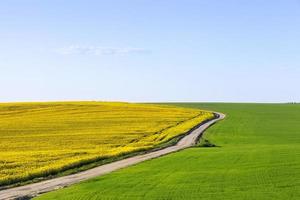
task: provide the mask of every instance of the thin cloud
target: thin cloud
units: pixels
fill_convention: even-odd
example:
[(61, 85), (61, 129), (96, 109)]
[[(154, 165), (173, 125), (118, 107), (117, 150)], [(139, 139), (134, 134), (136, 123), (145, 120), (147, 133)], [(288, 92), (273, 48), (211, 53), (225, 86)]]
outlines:
[(97, 55), (95, 56), (104, 55), (117, 55), (136, 54), (145, 53), (149, 52), (148, 50), (141, 48), (128, 48), (130, 47), (122, 48), (109, 47), (89, 46), (85, 46), (71, 45), (73, 46), (64, 47), (59, 49), (58, 48), (56, 52), (63, 55)]

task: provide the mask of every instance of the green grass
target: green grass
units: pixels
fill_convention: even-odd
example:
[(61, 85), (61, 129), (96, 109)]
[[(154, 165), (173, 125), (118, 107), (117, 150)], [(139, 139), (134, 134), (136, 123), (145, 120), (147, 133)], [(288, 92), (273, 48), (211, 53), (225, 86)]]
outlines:
[(222, 199), (253, 200), (283, 199), (288, 200), (299, 199), (300, 193), (300, 105), (290, 104), (193, 104), (176, 104), (181, 106), (220, 111), (227, 114), (226, 119), (210, 128), (205, 134), (205, 138), (219, 147), (209, 148), (196, 147), (146, 162), (134, 166), (63, 189), (40, 196), (36, 199), (70, 199), (74, 200), (85, 199), (89, 200), (102, 199), (209, 199), (217, 200)]

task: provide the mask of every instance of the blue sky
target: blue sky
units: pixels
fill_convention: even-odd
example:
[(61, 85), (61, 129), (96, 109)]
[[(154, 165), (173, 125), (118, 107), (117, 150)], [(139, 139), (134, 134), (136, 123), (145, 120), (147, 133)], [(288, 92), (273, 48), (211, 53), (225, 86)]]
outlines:
[(205, 0), (183, 0), (179, 1), (171, 0), (154, 1), (138, 0), (77, 1), (45, 0), (5, 0), (0, 2), (0, 101), (92, 100), (139, 101), (203, 101), (246, 102), (277, 102), (300, 101), (300, 0), (295, 0), (235, 0)]

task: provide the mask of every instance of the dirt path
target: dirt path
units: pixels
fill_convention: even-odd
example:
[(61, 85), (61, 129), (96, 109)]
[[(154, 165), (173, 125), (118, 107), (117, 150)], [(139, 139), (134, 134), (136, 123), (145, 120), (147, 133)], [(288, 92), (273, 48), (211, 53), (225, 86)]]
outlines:
[(27, 185), (4, 190), (0, 191), (0, 200), (6, 200), (15, 199), (23, 197), (31, 197), (36, 196), (39, 194), (51, 191), (74, 184), (94, 177), (100, 176), (125, 167), (139, 163), (143, 161), (155, 158), (195, 145), (196, 141), (209, 126), (222, 119), (226, 116), (221, 113), (215, 113), (220, 116), (216, 119), (207, 122), (202, 125), (181, 139), (176, 145), (159, 150), (142, 155), (140, 155), (107, 164), (90, 169), (85, 171), (70, 175), (56, 178), (40, 182)]

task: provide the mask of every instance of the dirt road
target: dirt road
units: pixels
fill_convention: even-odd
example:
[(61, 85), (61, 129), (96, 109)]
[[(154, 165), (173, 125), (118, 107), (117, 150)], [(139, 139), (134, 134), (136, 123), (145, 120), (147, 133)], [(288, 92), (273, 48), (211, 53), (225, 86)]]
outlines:
[(219, 117), (203, 124), (181, 139), (176, 145), (159, 150), (141, 155), (136, 156), (107, 164), (90, 169), (85, 171), (70, 175), (47, 180), (40, 182), (27, 185), (4, 190), (0, 191), (0, 200), (6, 200), (15, 199), (23, 197), (31, 197), (36, 196), (39, 194), (51, 191), (74, 184), (91, 178), (103, 175), (122, 168), (139, 163), (143, 161), (155, 158), (189, 147), (194, 145), (205, 130), (211, 125), (225, 117), (225, 115), (221, 113), (216, 113)]

